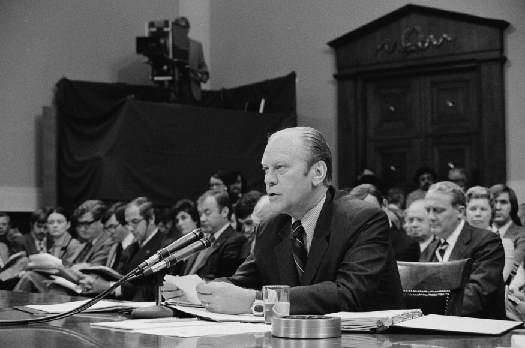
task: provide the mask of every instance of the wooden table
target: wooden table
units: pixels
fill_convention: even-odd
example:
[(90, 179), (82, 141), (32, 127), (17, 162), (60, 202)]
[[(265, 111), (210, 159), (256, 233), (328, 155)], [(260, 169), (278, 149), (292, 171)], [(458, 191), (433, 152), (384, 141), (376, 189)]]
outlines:
[[(440, 334), (433, 333), (429, 334), (384, 333), (380, 334), (343, 334), (341, 338), (317, 340), (296, 340), (275, 338), (268, 334), (248, 334), (214, 337), (182, 338), (166, 336), (159, 336), (95, 328), (91, 328), (90, 323), (104, 321), (114, 321), (128, 319), (125, 315), (115, 314), (99, 314), (80, 314), (64, 319), (47, 323), (20, 326), (0, 327), (0, 347), (10, 348), (23, 347), (67, 348), (102, 347), (118, 348), (151, 347), (167, 348), (214, 347), (263, 347), (267, 348), (288, 347), (306, 348), (311, 347), (409, 347), (460, 347), (464, 348), (477, 347), (510, 347), (512, 335), (525, 335), (525, 330), (515, 330), (500, 336), (487, 336)], [(7, 291), (0, 291), (0, 320), (29, 318), (34, 316), (10, 307), (28, 304), (45, 304), (58, 303), (83, 299), (73, 297), (44, 294), (19, 293)]]

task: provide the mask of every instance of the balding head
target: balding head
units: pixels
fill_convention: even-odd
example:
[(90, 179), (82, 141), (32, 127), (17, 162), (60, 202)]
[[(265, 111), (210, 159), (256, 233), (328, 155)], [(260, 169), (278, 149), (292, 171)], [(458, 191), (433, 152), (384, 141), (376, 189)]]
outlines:
[(407, 234), (416, 240), (420, 243), (424, 242), (431, 238), (430, 229), (428, 218), (425, 207), (425, 203), (424, 200), (415, 200), (406, 210), (406, 214)]

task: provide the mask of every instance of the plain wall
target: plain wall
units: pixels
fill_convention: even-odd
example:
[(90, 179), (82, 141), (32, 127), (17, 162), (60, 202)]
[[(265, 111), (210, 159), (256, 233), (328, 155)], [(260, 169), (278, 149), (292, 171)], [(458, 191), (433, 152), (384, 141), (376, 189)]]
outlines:
[[(43, 184), (41, 174), (40, 124), (43, 107), (51, 105), (54, 85), (61, 78), (106, 82), (149, 83), (149, 68), (143, 62), (144, 58), (135, 54), (135, 37), (144, 35), (144, 25), (147, 20), (174, 18), (179, 11), (189, 16), (193, 26), (190, 36), (202, 41), (210, 52), (206, 59), (212, 61), (210, 86), (215, 89), (232, 87), (284, 75), (295, 69), (298, 75), (297, 92), (299, 124), (316, 127), (325, 134), (337, 159), (336, 136), (336, 83), (332, 76), (335, 71), (334, 55), (327, 42), (392, 11), (408, 3), (400, 0), (337, 0), (325, 1), (303, 0), (222, 0), (218, 1), (198, 0), (198, 7), (189, 0), (91, 0), (87, 1), (73, 0), (6, 0), (0, 2), (0, 116), (3, 125), (0, 129), (0, 210), (34, 210), (38, 205), (39, 192)], [(517, 189), (521, 201), (525, 201), (525, 156), (521, 155), (525, 144), (523, 119), (525, 107), (525, 25), (525, 0), (508, 0), (501, 2), (490, 0), (437, 0), (431, 1), (413, 0), (412, 3), (509, 21), (511, 25), (506, 33), (506, 55), (509, 60), (505, 69), (506, 91), (508, 180), (511, 186)]]
[(343, 35), (409, 3), (509, 21), (511, 25), (506, 32), (506, 55), (508, 59), (505, 72), (507, 127), (507, 169), (509, 184), (517, 190), (521, 201), (525, 201), (525, 157), (521, 154), (525, 146), (525, 128), (523, 120), (525, 112), (525, 24), (523, 20), (525, 13), (525, 0), (494, 1), (490, 0), (437, 0), (429, 1), (415, 0), (411, 1), (393, 0), (336, 0), (326, 1), (304, 0), (275, 0), (253, 1), (221, 0), (211, 4), (211, 52), (216, 70), (213, 75), (213, 88), (231, 87), (285, 74), (295, 69), (298, 77), (297, 87), (298, 119), (299, 125), (316, 127), (323, 132), (337, 158), (336, 120), (337, 112), (334, 52), (326, 43), (331, 40)]

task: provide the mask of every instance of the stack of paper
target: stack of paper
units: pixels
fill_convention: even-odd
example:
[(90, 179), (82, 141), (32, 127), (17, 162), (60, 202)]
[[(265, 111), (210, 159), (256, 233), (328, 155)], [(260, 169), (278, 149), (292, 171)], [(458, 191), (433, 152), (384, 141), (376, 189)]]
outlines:
[[(139, 308), (146, 307), (154, 305), (154, 302), (137, 302), (113, 301), (101, 300), (83, 312), (91, 312), (114, 311), (125, 308)], [(85, 300), (83, 301), (78, 301), (47, 305), (30, 305), (24, 306), (29, 308), (42, 311), (48, 313), (64, 313), (77, 308), (91, 300)]]
[(204, 308), (194, 308), (166, 303), (166, 306), (173, 308), (196, 317), (218, 322), (233, 322), (256, 323), (264, 323), (264, 317), (260, 316), (255, 316), (252, 314), (246, 314), (236, 315), (216, 313), (210, 312)]
[(383, 331), (395, 324), (420, 317), (423, 315), (420, 309), (413, 309), (411, 310), (393, 310), (364, 312), (342, 312), (327, 314), (327, 316), (336, 317), (340, 317), (341, 321), (342, 331)]

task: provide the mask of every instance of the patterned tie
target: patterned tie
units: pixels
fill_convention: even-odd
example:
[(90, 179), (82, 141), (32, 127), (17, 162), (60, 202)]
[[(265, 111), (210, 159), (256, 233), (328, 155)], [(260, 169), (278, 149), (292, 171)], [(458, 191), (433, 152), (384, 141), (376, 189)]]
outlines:
[(439, 262), (443, 262), (443, 258), (446, 251), (449, 245), (447, 241), (445, 240), (441, 240), (440, 244), (436, 250), (436, 256)]
[(43, 241), (39, 241), (39, 253), (46, 253), (46, 246), (44, 241), (42, 240)]
[(305, 267), (307, 260), (307, 252), (306, 248), (304, 244), (305, 231), (299, 219), (292, 224), (292, 251), (295, 262), (300, 280), (304, 273)]

